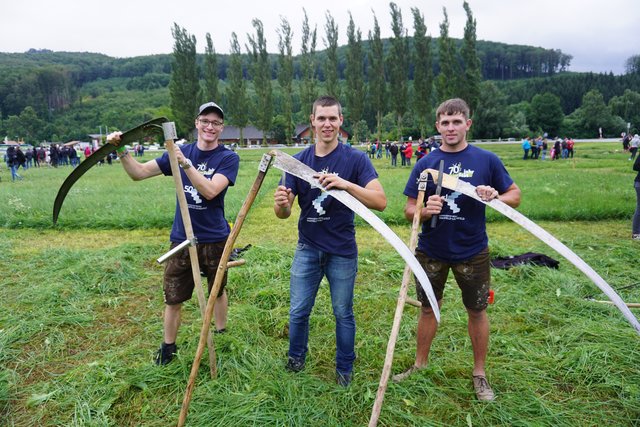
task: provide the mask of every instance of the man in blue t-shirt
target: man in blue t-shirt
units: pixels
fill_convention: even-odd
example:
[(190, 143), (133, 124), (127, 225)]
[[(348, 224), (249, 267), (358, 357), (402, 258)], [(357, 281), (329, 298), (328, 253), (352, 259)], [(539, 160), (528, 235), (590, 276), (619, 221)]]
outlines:
[[(309, 318), (321, 280), (325, 275), (329, 283), (333, 311), (336, 321), (336, 381), (344, 387), (351, 383), (353, 363), (355, 359), (355, 320), (353, 312), (353, 294), (357, 268), (357, 252), (353, 211), (318, 188), (313, 188), (305, 181), (288, 174), (285, 182), (278, 186), (274, 196), (274, 210), (277, 218), (289, 218), (296, 195), (301, 212), (298, 223), (299, 238), (290, 274), (289, 352), (286, 369), (296, 373), (303, 369), (308, 348)], [(386, 207), (386, 197), (373, 165), (365, 153), (339, 143), (338, 138), (343, 119), (340, 103), (334, 97), (322, 96), (314, 102), (311, 117), (311, 123), (317, 139), (315, 144), (293, 156), (318, 172), (318, 181), (324, 188), (345, 190), (369, 208), (381, 211)]]
[[(479, 400), (489, 401), (495, 398), (486, 378), (485, 365), (489, 339), (489, 324), (486, 311), (490, 285), (490, 261), (485, 221), (485, 205), (460, 193), (442, 188), (442, 195), (435, 195), (435, 183), (429, 183), (427, 190), (428, 197), (425, 206), (421, 206), (422, 232), (419, 236), (416, 255), (428, 276), (440, 307), (448, 273), (451, 269), (462, 292), (462, 299), (468, 313), (468, 329), (473, 349), (474, 360), (473, 377), (474, 389)], [(413, 220), (418, 192), (418, 179), (421, 172), (428, 168), (439, 169), (440, 160), (444, 160), (444, 171), (476, 186), (478, 195), (486, 201), (498, 198), (513, 208), (520, 204), (520, 190), (510, 177), (499, 158), (495, 154), (468, 144), (466, 136), (471, 124), (469, 108), (463, 99), (450, 99), (439, 105), (436, 114), (436, 126), (442, 137), (441, 147), (417, 162), (406, 185), (404, 193), (407, 197), (405, 215), (407, 219)], [(415, 288), (422, 306), (417, 329), (417, 351), (414, 365), (406, 371), (393, 377), (394, 381), (400, 381), (416, 371), (426, 367), (431, 344), (437, 330), (437, 323), (428, 300), (421, 287), (418, 283)], [(436, 226), (431, 228), (431, 217), (438, 214)]]
[[(175, 151), (181, 170), (181, 176), (194, 234), (197, 240), (197, 249), (199, 262), (201, 269), (207, 277), (210, 292), (220, 260), (230, 229), (224, 213), (224, 198), (228, 187), (234, 185), (239, 167), (239, 156), (217, 142), (224, 128), (224, 111), (212, 101), (200, 106), (195, 122), (199, 138), (196, 142), (175, 147)], [(156, 355), (156, 363), (163, 365), (170, 362), (177, 350), (176, 342), (182, 303), (191, 298), (194, 287), (188, 248), (185, 248), (166, 262), (164, 273), (163, 286), (165, 306), (164, 315), (164, 340)], [(166, 152), (159, 158), (143, 163), (136, 161), (123, 146), (118, 150), (118, 156), (127, 174), (135, 181), (163, 174), (172, 175), (168, 153)], [(216, 332), (225, 331), (227, 316), (227, 297), (224, 288), (227, 281), (224, 277), (214, 310)], [(175, 217), (170, 235), (171, 249), (187, 239), (179, 205), (176, 200)], [(108, 141), (120, 139), (120, 131), (108, 135)]]

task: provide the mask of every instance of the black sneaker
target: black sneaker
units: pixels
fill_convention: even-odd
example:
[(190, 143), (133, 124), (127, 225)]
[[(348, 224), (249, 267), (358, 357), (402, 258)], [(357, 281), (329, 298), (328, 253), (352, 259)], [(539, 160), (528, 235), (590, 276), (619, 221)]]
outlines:
[(167, 344), (163, 342), (161, 346), (158, 350), (156, 354), (155, 363), (158, 365), (165, 365), (169, 363), (174, 357), (177, 351), (177, 347), (175, 343), (171, 344)]
[(337, 371), (336, 372), (336, 380), (337, 384), (343, 387), (348, 387), (350, 386), (352, 377), (351, 373), (341, 373)]
[(303, 370), (305, 366), (305, 360), (303, 359), (297, 359), (292, 357), (288, 357), (288, 360), (285, 369), (291, 372), (295, 372), (295, 373), (299, 372)]

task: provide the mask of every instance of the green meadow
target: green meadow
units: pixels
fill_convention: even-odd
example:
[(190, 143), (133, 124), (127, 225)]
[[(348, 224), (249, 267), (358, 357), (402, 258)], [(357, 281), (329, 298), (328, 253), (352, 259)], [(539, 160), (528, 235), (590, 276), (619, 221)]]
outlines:
[[(162, 339), (162, 267), (154, 260), (166, 252), (175, 204), (175, 188), (169, 176), (138, 182), (131, 181), (118, 164), (93, 167), (71, 190), (62, 208), (57, 227), (52, 224), (52, 202), (70, 167), (21, 170), (25, 180), (13, 183), (4, 164), (0, 172), (0, 426), (164, 426), (176, 424), (199, 337), (201, 322), (196, 298), (185, 304), (176, 360), (163, 368), (153, 365), (153, 356)], [(488, 307), (492, 335), (486, 372), (498, 399), (489, 404), (476, 401), (471, 381), (472, 355), (461, 298), (453, 280), (446, 289), (440, 329), (433, 345), (429, 367), (399, 384), (388, 384), (379, 426), (640, 426), (640, 337), (615, 307), (590, 301), (607, 299), (585, 275), (532, 235), (494, 212), (488, 212), (490, 244), (493, 256), (515, 255), (530, 251), (543, 253), (561, 261), (559, 270), (528, 266), (492, 271), (495, 303)], [(327, 284), (322, 285), (311, 319), (310, 348), (306, 370), (297, 374), (286, 372), (289, 270), (297, 236), (297, 214), (284, 221), (274, 217), (272, 196), (281, 171), (271, 169), (237, 239), (236, 247), (252, 246), (243, 256), (247, 265), (229, 270), (229, 332), (215, 336), (219, 378), (211, 380), (206, 355), (203, 359), (187, 419), (188, 426), (360, 426), (368, 423), (378, 386), (404, 266), (402, 259), (372, 228), (358, 218), (359, 270), (355, 298), (357, 358), (352, 386), (345, 390), (334, 383), (334, 324)], [(631, 218), (635, 209), (634, 172), (619, 142), (577, 142), (574, 160), (523, 160), (519, 144), (483, 145), (502, 159), (524, 195), (519, 210), (558, 238), (601, 274), (626, 302), (640, 302), (639, 243), (631, 240)], [(388, 208), (379, 215), (405, 242), (411, 228), (403, 215), (405, 185), (410, 168), (392, 168), (385, 158), (373, 160), (388, 198)], [(226, 211), (232, 223), (257, 174), (258, 163), (265, 150), (240, 150), (241, 164), (237, 184), (227, 192)], [(394, 359), (393, 374), (413, 364), (417, 309), (406, 305)]]

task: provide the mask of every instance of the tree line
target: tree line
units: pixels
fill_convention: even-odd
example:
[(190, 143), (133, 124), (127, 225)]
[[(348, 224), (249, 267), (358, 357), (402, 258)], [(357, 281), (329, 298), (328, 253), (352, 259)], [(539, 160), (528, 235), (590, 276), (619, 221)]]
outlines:
[(282, 17), (278, 31), (278, 54), (267, 54), (263, 23), (258, 19), (252, 20), (253, 32), (246, 35), (247, 42), (242, 45), (237, 34), (232, 34), (228, 54), (216, 53), (210, 33), (206, 35), (205, 54), (198, 54), (195, 37), (175, 23), (171, 30), (174, 39), (173, 54), (114, 59), (102, 54), (31, 51), (21, 54), (0, 53), (0, 136), (40, 140), (86, 139), (86, 133), (96, 133), (98, 127), (127, 128), (154, 116), (165, 115), (175, 120), (182, 135), (188, 134), (193, 124), (193, 113), (203, 100), (214, 99), (224, 105), (229, 124), (242, 128), (250, 123), (286, 143), (291, 137), (295, 124), (308, 122), (310, 104), (320, 92), (340, 97), (344, 107), (346, 129), (358, 140), (369, 138), (392, 139), (423, 136), (433, 133), (433, 108), (440, 100), (453, 96), (463, 97), (470, 103), (475, 121), (474, 138), (519, 137), (534, 133), (569, 134), (575, 137), (595, 136), (600, 126), (608, 136), (618, 135), (629, 122), (634, 129), (640, 122), (640, 70), (635, 59), (629, 58), (625, 75), (565, 72), (572, 58), (558, 50), (476, 41), (476, 21), (466, 0), (463, 4), (467, 17), (463, 40), (449, 38), (449, 21), (445, 7), (438, 37), (429, 37), (423, 14), (418, 8), (410, 8), (411, 26), (404, 24), (402, 12), (395, 3), (390, 3), (393, 37), (381, 40), (377, 16), (373, 13), (373, 29), (364, 37), (350, 15), (346, 46), (337, 46), (339, 29), (332, 15), (326, 12), (323, 33), (310, 23), (305, 11), (301, 29), (302, 41), (299, 55), (292, 56), (293, 27)]

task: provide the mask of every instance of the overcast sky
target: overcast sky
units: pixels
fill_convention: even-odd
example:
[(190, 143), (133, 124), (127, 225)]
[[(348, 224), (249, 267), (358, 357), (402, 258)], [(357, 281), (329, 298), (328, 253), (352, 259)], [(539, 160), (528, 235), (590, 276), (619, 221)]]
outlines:
[[(235, 31), (243, 48), (247, 41), (247, 33), (254, 33), (252, 19), (257, 18), (263, 22), (269, 52), (277, 53), (278, 31), (282, 16), (289, 21), (294, 33), (293, 48), (295, 54), (299, 53), (304, 6), (312, 26), (318, 26), (318, 50), (324, 49), (326, 11), (330, 12), (338, 26), (340, 45), (345, 44), (350, 12), (365, 41), (373, 25), (373, 12), (378, 17), (382, 38), (392, 36), (390, 25), (389, 1), (373, 0), (330, 0), (311, 2), (292, 0), (178, 1), (146, 0), (3, 0), (0, 6), (0, 52), (24, 52), (31, 48), (78, 52), (96, 52), (115, 57), (128, 57), (172, 52), (173, 42), (171, 31), (174, 22), (196, 36), (198, 52), (204, 53), (206, 33), (211, 33), (216, 53), (229, 53), (231, 33)], [(572, 56), (570, 71), (583, 71), (624, 73), (625, 59), (640, 52), (640, 0), (467, 0), (477, 22), (477, 39), (482, 40), (536, 46), (551, 49), (559, 49)], [(461, 0), (395, 0), (402, 12), (404, 27), (413, 35), (412, 7), (419, 7), (425, 17), (428, 33), (436, 38), (439, 34), (439, 25), (443, 19), (443, 6), (448, 10), (451, 37), (462, 38), (466, 17)]]

